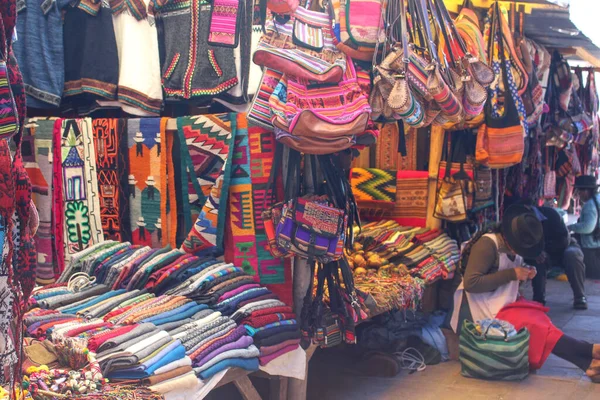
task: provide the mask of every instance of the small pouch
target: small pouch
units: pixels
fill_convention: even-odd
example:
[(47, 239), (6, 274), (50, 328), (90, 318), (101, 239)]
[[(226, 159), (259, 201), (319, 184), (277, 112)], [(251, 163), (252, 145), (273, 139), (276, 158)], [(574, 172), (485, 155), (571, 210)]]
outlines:
[(298, 7), (294, 15), (295, 16), (293, 36), (293, 43), (299, 46), (319, 52), (324, 49), (324, 35), (323, 30), (327, 25), (329, 19), (327, 14), (313, 11), (303, 7)]
[(208, 42), (209, 45), (224, 47), (234, 48), (238, 47), (239, 37), (240, 6), (241, 4), (239, 0), (214, 0), (211, 12)]

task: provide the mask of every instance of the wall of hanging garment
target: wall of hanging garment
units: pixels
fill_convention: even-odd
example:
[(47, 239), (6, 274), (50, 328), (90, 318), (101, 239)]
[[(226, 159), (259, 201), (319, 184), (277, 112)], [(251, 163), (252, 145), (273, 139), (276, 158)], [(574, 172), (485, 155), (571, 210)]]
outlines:
[(239, 105), (248, 102), (248, 92), (254, 93), (260, 77), (256, 70), (252, 72), (258, 79), (250, 80), (252, 46), (258, 42), (259, 33), (253, 35), (254, 0), (227, 0), (179, 2), (170, 0), (156, 2), (145, 0), (137, 2), (80, 0), (73, 2), (58, 0), (41, 4), (33, 0), (21, 0), (19, 4), (15, 53), (21, 66), (26, 86), (28, 106), (37, 109), (59, 109), (85, 115), (98, 108), (116, 108), (136, 116), (159, 116), (167, 99), (191, 100), (196, 99), (209, 102), (218, 96), (228, 104)]
[(291, 267), (288, 261), (273, 258), (270, 254), (261, 215), (264, 206), (271, 206), (264, 198), (274, 154), (275, 138), (271, 131), (248, 125), (245, 114), (227, 113), (178, 118), (90, 119), (31, 118), (27, 121), (23, 150), (28, 171), (34, 186), (34, 201), (40, 212), (41, 226), (35, 238), (38, 250), (37, 282), (42, 285), (54, 282), (72, 255), (105, 240), (115, 240), (156, 248), (167, 246), (202, 255), (225, 253), (227, 260), (242, 268), (258, 282), (266, 284), (286, 302), (291, 302)]

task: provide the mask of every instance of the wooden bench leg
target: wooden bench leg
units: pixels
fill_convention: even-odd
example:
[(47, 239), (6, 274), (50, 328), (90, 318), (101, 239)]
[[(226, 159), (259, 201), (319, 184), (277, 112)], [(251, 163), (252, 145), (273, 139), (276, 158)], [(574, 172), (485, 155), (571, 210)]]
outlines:
[(260, 395), (248, 377), (249, 376), (244, 376), (232, 381), (242, 396), (244, 400), (262, 400)]
[(287, 400), (288, 396), (288, 377), (280, 377), (278, 378), (269, 380), (270, 388), (270, 400)]

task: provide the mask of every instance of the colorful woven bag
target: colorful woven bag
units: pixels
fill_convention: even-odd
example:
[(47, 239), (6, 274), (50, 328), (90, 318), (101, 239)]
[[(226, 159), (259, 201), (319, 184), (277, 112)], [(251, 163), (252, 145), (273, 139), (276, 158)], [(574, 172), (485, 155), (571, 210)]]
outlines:
[(253, 57), (253, 62), (258, 65), (279, 71), (291, 77), (317, 82), (339, 82), (343, 77), (346, 67), (346, 58), (335, 46), (329, 13), (322, 11), (314, 11), (310, 9), (310, 1), (298, 7), (291, 17), (275, 16), (266, 22), (266, 31), (261, 38)]
[(506, 334), (502, 337), (488, 335), (487, 331), (481, 334), (473, 322), (465, 320), (460, 334), (459, 345), (459, 357), (461, 365), (461, 374), (466, 377), (489, 380), (520, 381), (527, 377), (529, 373), (529, 343), (530, 335), (527, 329), (522, 329), (515, 335), (510, 337)]
[(257, 93), (254, 96), (252, 103), (248, 112), (248, 120), (253, 122), (268, 129), (273, 127), (271, 119), (271, 109), (269, 103), (269, 99), (281, 79), (283, 75), (277, 71), (265, 68)]
[(371, 110), (368, 100), (359, 86), (353, 62), (348, 58), (344, 79), (337, 83), (325, 84), (311, 84), (289, 77), (287, 85), (287, 98), (285, 111), (290, 133), (296, 136), (301, 136), (317, 138), (328, 138), (332, 139), (337, 136), (347, 136), (356, 135), (364, 132), (368, 123)]
[(334, 12), (336, 24), (334, 30), (338, 42), (337, 47), (346, 54), (354, 59), (366, 61), (372, 61), (375, 50), (378, 40), (384, 40), (383, 35), (383, 27), (382, 10), (386, 3), (381, 0), (333, 0), (332, 5)]
[(277, 245), (281, 248), (299, 257), (316, 260), (318, 262), (326, 263), (338, 260), (343, 256), (343, 250), (347, 218), (344, 211), (330, 206), (326, 197), (316, 197), (312, 195), (289, 200), (283, 207), (281, 219), (276, 229)]

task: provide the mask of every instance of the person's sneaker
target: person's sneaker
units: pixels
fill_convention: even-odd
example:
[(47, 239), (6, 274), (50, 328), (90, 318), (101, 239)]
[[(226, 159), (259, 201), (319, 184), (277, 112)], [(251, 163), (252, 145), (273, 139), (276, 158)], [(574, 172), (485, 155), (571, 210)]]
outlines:
[(574, 304), (574, 308), (577, 310), (587, 310), (588, 308), (587, 299), (584, 297), (576, 299), (575, 298)]

